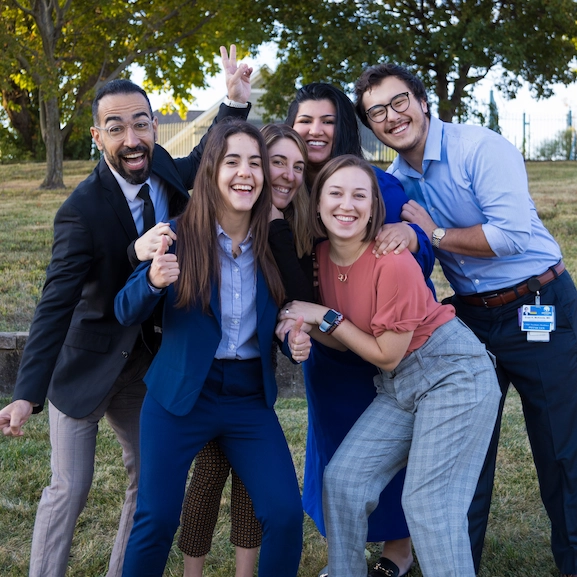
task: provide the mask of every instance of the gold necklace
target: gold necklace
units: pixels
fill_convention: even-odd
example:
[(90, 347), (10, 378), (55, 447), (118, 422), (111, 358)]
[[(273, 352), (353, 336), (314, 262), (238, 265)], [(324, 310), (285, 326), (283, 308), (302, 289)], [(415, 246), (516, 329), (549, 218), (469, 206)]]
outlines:
[(338, 272), (337, 279), (341, 282), (347, 282), (348, 278), (348, 275), (354, 265), (356, 261), (356, 259), (349, 267), (347, 271), (343, 273), (342, 271), (341, 273), (340, 267), (334, 263), (337, 268)]
[(354, 265), (359, 259), (363, 254), (366, 247), (364, 243), (363, 243), (360, 251), (352, 263), (345, 272), (341, 272), (341, 270), (339, 266), (336, 262), (334, 263), (336, 267), (338, 272), (337, 279), (341, 282), (347, 282), (349, 274)]

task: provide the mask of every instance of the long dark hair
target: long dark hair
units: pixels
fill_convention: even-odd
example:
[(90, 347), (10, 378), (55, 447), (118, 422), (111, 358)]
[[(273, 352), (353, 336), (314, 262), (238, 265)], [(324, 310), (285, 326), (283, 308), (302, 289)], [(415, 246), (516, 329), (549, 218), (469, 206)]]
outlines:
[(262, 191), (251, 210), (250, 229), (252, 237), (255, 261), (260, 266), (272, 296), (279, 306), (283, 303), (284, 291), (281, 278), (268, 243), (269, 219), (272, 201), (268, 155), (264, 140), (257, 128), (247, 122), (235, 119), (218, 123), (210, 132), (195, 181), (190, 200), (184, 212), (177, 222), (177, 254), (180, 267), (180, 275), (176, 285), (177, 295), (177, 307), (188, 307), (201, 303), (205, 312), (209, 312), (212, 286), (214, 282), (220, 284), (219, 248), (216, 225), (225, 208), (224, 202), (218, 186), (218, 177), (220, 168), (228, 148), (228, 138), (236, 134), (245, 134), (252, 138), (258, 146), (262, 162), (262, 168), (264, 179)]
[(334, 105), (336, 112), (336, 119), (333, 146), (331, 153), (331, 158), (345, 154), (352, 154), (359, 157), (363, 157), (360, 135), (354, 108), (352, 101), (339, 89), (327, 83), (311, 83), (299, 88), (289, 108), (286, 123), (293, 128), (300, 104), (309, 100), (328, 100)]

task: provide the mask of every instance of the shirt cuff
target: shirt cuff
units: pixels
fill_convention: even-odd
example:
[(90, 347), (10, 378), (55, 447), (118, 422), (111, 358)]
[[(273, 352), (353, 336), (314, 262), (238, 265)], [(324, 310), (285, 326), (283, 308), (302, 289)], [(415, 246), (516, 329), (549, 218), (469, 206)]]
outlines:
[(230, 99), (228, 97), (225, 97), (223, 103), (227, 106), (231, 107), (232, 108), (248, 108), (248, 102), (244, 103), (237, 102)]

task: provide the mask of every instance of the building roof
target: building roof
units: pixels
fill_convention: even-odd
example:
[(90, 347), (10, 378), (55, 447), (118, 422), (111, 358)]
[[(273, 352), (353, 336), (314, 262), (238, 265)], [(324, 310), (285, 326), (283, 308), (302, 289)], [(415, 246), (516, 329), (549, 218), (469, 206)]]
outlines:
[(177, 112), (174, 112), (166, 114), (157, 110), (152, 113), (158, 118), (158, 124), (165, 124), (188, 123), (193, 122), (195, 119), (204, 113), (204, 111), (195, 110), (191, 110), (187, 111), (186, 118), (183, 120)]

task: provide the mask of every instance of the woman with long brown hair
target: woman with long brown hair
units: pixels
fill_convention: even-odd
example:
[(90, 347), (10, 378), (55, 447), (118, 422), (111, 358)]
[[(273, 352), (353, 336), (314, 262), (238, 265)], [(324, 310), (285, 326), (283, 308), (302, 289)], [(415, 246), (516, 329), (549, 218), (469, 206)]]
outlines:
[[(178, 239), (166, 253), (168, 242), (163, 242), (152, 262), (139, 266), (115, 300), (115, 311), (120, 322), (127, 325), (141, 323), (164, 296), (162, 345), (145, 378), (148, 389), (141, 416), (141, 474), (134, 526), (126, 550), (124, 577), (161, 577), (178, 524), (188, 471), (197, 452), (211, 439), (216, 439), (246, 487), (264, 532), (258, 574), (296, 576), (302, 545), (302, 513), (298, 485), (288, 447), (273, 408), (277, 393), (271, 351), (278, 307), (284, 300), (283, 285), (267, 242), (271, 195), (267, 150), (259, 131), (243, 121), (218, 124), (209, 137), (186, 213), (172, 225)], [(297, 327), (284, 341), (283, 351), (297, 361), (307, 359), (311, 340)], [(278, 563), (279, 554), (284, 560), (281, 568)]]

